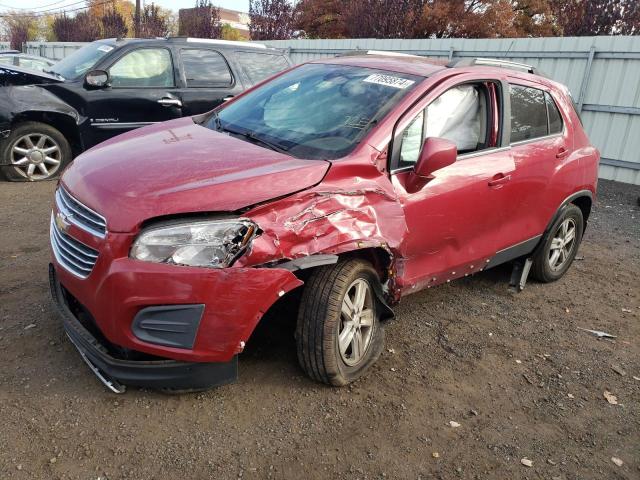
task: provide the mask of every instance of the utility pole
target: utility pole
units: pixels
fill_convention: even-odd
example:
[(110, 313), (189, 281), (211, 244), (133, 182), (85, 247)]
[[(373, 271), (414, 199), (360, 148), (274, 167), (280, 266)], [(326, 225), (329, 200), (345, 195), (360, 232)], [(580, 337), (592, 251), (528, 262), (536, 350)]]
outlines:
[(135, 22), (134, 29), (135, 37), (138, 38), (140, 37), (140, 16), (141, 0), (136, 0), (135, 15)]

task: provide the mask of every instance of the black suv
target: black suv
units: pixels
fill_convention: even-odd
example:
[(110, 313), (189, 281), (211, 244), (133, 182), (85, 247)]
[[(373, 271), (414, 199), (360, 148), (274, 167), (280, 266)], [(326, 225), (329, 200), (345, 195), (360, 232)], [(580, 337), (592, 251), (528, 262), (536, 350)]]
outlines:
[(0, 160), (2, 175), (8, 180), (43, 180), (56, 176), (74, 156), (104, 140), (138, 127), (179, 117), (202, 113), (210, 110), (231, 97), (291, 65), (289, 58), (280, 50), (254, 43), (186, 38), (162, 39), (109, 39), (92, 42), (60, 61), (44, 72), (36, 72), (18, 67), (0, 65)]

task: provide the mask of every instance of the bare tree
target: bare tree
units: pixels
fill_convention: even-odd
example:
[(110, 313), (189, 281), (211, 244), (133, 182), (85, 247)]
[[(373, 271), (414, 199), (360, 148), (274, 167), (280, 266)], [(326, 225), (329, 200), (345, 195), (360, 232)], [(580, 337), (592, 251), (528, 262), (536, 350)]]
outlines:
[(63, 13), (54, 20), (52, 26), (55, 36), (58, 41), (89, 42), (93, 41), (101, 37), (101, 26), (96, 18), (87, 12), (80, 12), (74, 17), (70, 17)]
[(410, 0), (358, 0), (348, 3), (345, 15), (345, 23), (348, 36), (354, 38), (411, 38), (413, 29), (412, 24), (414, 17), (412, 13), (416, 3)]
[(296, 10), (293, 5), (286, 0), (250, 0), (249, 4), (250, 26), (250, 34), (252, 39), (257, 40), (286, 39), (291, 38), (296, 30)]

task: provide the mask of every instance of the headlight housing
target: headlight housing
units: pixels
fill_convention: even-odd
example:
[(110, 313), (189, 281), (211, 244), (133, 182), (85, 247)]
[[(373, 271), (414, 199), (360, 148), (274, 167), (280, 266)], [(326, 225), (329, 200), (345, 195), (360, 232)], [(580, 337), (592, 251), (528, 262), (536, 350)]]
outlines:
[(247, 219), (229, 219), (181, 223), (152, 228), (142, 232), (135, 241), (130, 253), (130, 257), (139, 260), (158, 263), (215, 268), (222, 268), (230, 266), (250, 245), (252, 239), (258, 231), (256, 224)]

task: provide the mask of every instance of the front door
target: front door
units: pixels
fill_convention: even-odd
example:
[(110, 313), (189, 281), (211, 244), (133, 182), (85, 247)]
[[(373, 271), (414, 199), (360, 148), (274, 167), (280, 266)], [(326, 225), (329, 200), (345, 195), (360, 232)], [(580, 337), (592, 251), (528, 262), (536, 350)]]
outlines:
[[(482, 270), (495, 253), (503, 219), (502, 210), (505, 202), (504, 187), (510, 180), (514, 165), (509, 149), (501, 147), (497, 129), (500, 122), (494, 121), (499, 113), (495, 96), (496, 88), (489, 83), (468, 83), (450, 88), (417, 114), (400, 137), (401, 144), (393, 149), (397, 157), (392, 182), (404, 209), (408, 232), (402, 248), (403, 265), (397, 282), (405, 293)], [(458, 158), (455, 163), (434, 173), (432, 178), (417, 182), (413, 170), (423, 139), (430, 137), (440, 137), (454, 142), (458, 148)]]
[(166, 48), (155, 47), (130, 50), (117, 59), (108, 69), (110, 77), (110, 87), (87, 91), (86, 97), (91, 136), (88, 147), (119, 134), (139, 127), (180, 117), (182, 116), (182, 103), (178, 97), (171, 50)]

